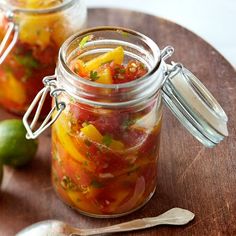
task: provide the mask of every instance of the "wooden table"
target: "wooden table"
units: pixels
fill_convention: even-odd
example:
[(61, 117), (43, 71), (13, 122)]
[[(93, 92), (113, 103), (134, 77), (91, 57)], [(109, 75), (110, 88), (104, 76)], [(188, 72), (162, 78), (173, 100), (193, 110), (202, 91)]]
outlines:
[[(229, 117), (229, 127), (230, 136), (212, 150), (204, 147), (189, 134), (172, 115), (167, 109), (165, 110), (161, 146), (161, 156), (158, 168), (158, 175), (159, 179), (156, 193), (149, 203), (140, 210), (128, 216), (117, 219), (94, 219), (80, 215), (63, 204), (56, 196), (51, 186), (50, 179), (50, 136), (46, 134), (40, 138), (40, 147), (36, 157), (31, 164), (22, 169), (16, 170), (6, 167), (2, 190), (0, 194), (0, 236), (11, 236), (24, 227), (38, 221), (53, 218), (66, 221), (76, 226), (87, 227), (99, 227), (121, 222), (132, 219), (157, 215), (172, 207), (176, 206), (192, 210), (196, 215), (195, 220), (186, 226), (180, 227), (164, 226), (143, 231), (116, 235), (158, 235), (195, 235), (199, 236), (208, 235), (236, 235), (236, 117), (236, 72), (232, 67), (215, 49), (191, 32), (171, 22), (152, 16), (123, 10), (101, 9), (91, 9), (89, 13), (89, 26), (102, 25), (116, 25), (128, 27), (140, 31), (154, 39), (161, 48), (169, 44), (175, 47), (175, 54), (171, 59), (181, 62), (200, 78), (222, 105)], [(1, 109), (0, 114), (0, 120), (13, 117)]]

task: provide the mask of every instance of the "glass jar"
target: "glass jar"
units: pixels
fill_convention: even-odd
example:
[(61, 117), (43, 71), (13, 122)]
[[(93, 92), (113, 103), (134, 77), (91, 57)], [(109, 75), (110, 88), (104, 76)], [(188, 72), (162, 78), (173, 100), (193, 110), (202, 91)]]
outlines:
[[(56, 192), (63, 201), (83, 214), (95, 217), (115, 217), (124, 215), (134, 211), (143, 206), (154, 194), (157, 182), (157, 168), (159, 152), (163, 100), (182, 123), (194, 136), (206, 146), (211, 147), (222, 140), (227, 134), (227, 117), (222, 109), (212, 96), (194, 75), (180, 64), (167, 65), (165, 61), (173, 52), (173, 48), (169, 46), (162, 50), (149, 38), (137, 32), (125, 28), (102, 27), (87, 30), (70, 37), (63, 45), (60, 51), (56, 75), (43, 78), (45, 87), (37, 96), (24, 116), (23, 121), (28, 132), (27, 137), (32, 138), (36, 137), (52, 124), (52, 182)], [(149, 72), (143, 77), (133, 81), (121, 84), (101, 84), (84, 79), (73, 73), (70, 65), (77, 56), (85, 61), (115, 48), (122, 45), (125, 52), (125, 62), (134, 59), (144, 63)], [(35, 124), (43, 103), (45, 95), (49, 92), (53, 98), (54, 102), (51, 112), (39, 128), (35, 130)], [(39, 101), (39, 105), (33, 121), (29, 126), (28, 118)], [(52, 115), (52, 120), (48, 121)]]
[[(79, 30), (85, 27), (87, 11), (83, 0), (45, 1), (39, 1), (27, 0), (23, 1), (13, 0), (7, 0), (0, 3), (0, 82), (1, 86), (0, 97), (0, 105), (10, 111), (19, 115), (23, 115), (35, 96), (42, 87), (41, 80), (43, 76), (54, 73), (59, 49), (65, 39)], [(48, 98), (47, 104), (44, 114), (49, 111), (52, 99)]]

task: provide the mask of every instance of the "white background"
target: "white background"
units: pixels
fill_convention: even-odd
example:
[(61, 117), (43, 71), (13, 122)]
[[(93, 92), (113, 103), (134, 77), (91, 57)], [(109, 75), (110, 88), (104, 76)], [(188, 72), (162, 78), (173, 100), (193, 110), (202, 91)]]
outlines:
[(112, 7), (125, 8), (145, 12), (171, 20), (191, 30), (200, 36), (212, 45), (225, 56), (228, 61), (236, 68), (236, 0), (86, 0), (87, 6), (90, 7)]

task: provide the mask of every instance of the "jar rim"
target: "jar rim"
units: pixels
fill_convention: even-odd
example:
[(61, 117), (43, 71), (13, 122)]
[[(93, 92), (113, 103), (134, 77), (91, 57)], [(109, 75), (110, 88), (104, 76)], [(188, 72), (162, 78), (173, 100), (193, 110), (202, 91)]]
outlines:
[[(160, 66), (161, 62), (161, 52), (158, 46), (152, 39), (145, 35), (134, 30), (128, 29), (128, 28), (112, 26), (98, 26), (100, 27), (95, 27), (87, 29), (88, 30), (81, 31), (73, 35), (66, 40), (61, 47), (59, 53), (59, 66), (62, 67), (67, 76), (73, 80), (93, 87), (100, 88), (111, 89), (124, 88), (128, 88), (139, 83), (140, 82), (142, 82), (152, 75), (157, 71)], [(140, 78), (139, 79), (124, 83), (116, 84), (103, 84), (88, 80), (85, 79), (79, 76), (72, 72), (72, 71), (69, 67), (66, 61), (66, 51), (73, 42), (79, 37), (83, 35), (90, 34), (94, 32), (98, 32), (100, 31), (119, 31), (125, 33), (130, 34), (139, 38), (148, 46), (151, 48), (154, 55), (154, 58), (155, 62), (153, 67), (149, 70), (147, 74)]]
[(16, 14), (18, 13), (18, 14), (20, 13), (32, 15), (40, 15), (51, 14), (62, 11), (74, 5), (75, 3), (81, 1), (79, 0), (65, 0), (60, 4), (53, 7), (47, 8), (35, 9), (25, 8), (21, 7), (13, 6), (10, 4), (5, 2), (1, 3), (0, 4), (0, 8), (2, 8), (10, 11)]

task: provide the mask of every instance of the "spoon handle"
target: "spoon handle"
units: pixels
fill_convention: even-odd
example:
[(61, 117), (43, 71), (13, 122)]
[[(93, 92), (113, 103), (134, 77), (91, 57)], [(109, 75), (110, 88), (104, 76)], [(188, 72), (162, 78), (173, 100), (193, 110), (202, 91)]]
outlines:
[(93, 229), (80, 229), (77, 233), (75, 229), (75, 232), (70, 236), (74, 235), (72, 236), (80, 235), (80, 236), (101, 234), (110, 233), (120, 232), (131, 231), (153, 227), (159, 225), (165, 224), (178, 225), (182, 225), (186, 224), (191, 221), (194, 217), (193, 213), (187, 210), (179, 208), (173, 208), (168, 211), (156, 217), (152, 217), (140, 219), (138, 219), (127, 222), (114, 225), (101, 228)]

